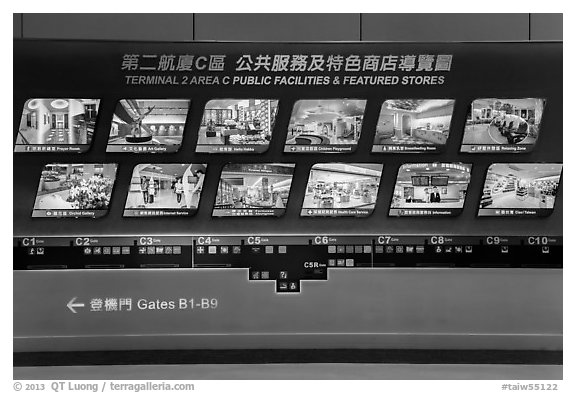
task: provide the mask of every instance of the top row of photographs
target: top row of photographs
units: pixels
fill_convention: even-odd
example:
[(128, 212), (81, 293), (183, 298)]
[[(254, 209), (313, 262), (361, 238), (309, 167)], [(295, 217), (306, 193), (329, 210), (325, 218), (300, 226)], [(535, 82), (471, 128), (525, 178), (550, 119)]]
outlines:
[[(483, 98), (474, 100), (469, 109), (460, 151), (468, 153), (519, 153), (531, 151), (538, 140), (545, 99), (539, 98)], [(100, 100), (96, 99), (35, 98), (25, 101), (14, 152), (84, 152), (89, 149), (93, 138)], [(391, 99), (384, 101), (380, 111), (372, 148), (373, 153), (435, 153), (443, 151), (449, 138), (455, 101), (450, 99)], [(279, 101), (272, 99), (214, 99), (206, 103), (198, 133), (196, 153), (261, 153), (267, 150), (274, 130)], [(116, 106), (109, 133), (107, 152), (156, 153), (169, 153), (178, 151), (181, 146), (187, 117), (191, 101), (184, 99), (121, 99)], [(288, 126), (284, 152), (295, 153), (342, 153), (355, 151), (361, 135), (366, 103), (366, 99), (329, 99), (309, 100), (298, 100), (294, 105)]]

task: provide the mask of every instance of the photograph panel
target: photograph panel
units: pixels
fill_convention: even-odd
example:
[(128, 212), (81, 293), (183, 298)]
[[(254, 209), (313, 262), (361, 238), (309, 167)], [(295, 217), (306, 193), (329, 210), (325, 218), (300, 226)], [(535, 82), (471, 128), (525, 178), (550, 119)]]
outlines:
[(228, 164), (223, 168), (214, 205), (213, 216), (280, 216), (284, 214), (289, 196), (295, 164), (262, 164)]
[(107, 152), (154, 153), (169, 153), (178, 151), (181, 145), (190, 103), (190, 100), (176, 99), (124, 99), (119, 101), (115, 109), (108, 141)]
[(472, 164), (454, 163), (416, 163), (414, 164), (404, 164), (399, 168), (389, 215), (394, 216), (428, 217), (439, 216), (452, 216), (460, 214), (464, 204), (470, 179)]
[(323, 99), (319, 100), (299, 100), (294, 105), (290, 120), (284, 152), (313, 153), (338, 153), (355, 151), (360, 138), (366, 103), (366, 100), (352, 99)]
[(341, 216), (362, 217), (370, 215), (375, 208), (383, 165), (379, 164), (353, 163), (328, 163), (324, 164), (316, 164), (311, 168), (301, 211), (301, 216), (324, 216), (337, 217)]
[(84, 217), (97, 218), (103, 216), (107, 213), (111, 197), (116, 175), (117, 164), (47, 164), (42, 171), (38, 187), (32, 217), (49, 217), (53, 218), (70, 217)]
[(512, 217), (527, 216), (546, 216), (552, 213), (560, 182), (563, 164), (543, 163), (499, 163), (491, 165), (488, 169), (485, 180), (478, 215), (483, 216), (508, 216)]
[(451, 120), (454, 107), (454, 100), (444, 99), (394, 99), (385, 101), (382, 105), (376, 129), (372, 152), (393, 153), (414, 153), (439, 152), (443, 150), (449, 137)]
[(21, 119), (15, 145), (14, 152), (54, 152), (61, 153), (70, 152), (81, 153), (88, 150), (92, 142), (100, 101), (99, 99), (46, 98), (33, 98), (26, 101), (22, 110)]
[(541, 131), (541, 122), (545, 104), (545, 100), (541, 98), (522, 98), (514, 99), (492, 98), (484, 98), (474, 100), (469, 109), (460, 152), (477, 153), (516, 153), (529, 152), (534, 148)]
[(203, 186), (207, 164), (191, 164), (187, 163), (171, 164), (158, 163), (160, 164), (140, 164), (134, 167), (123, 216), (136, 217), (182, 216), (188, 216), (194, 214), (197, 210)]
[(205, 107), (199, 131), (196, 152), (213, 153), (261, 153), (267, 150), (271, 139), (278, 108), (278, 100), (264, 99), (219, 99), (208, 101)]

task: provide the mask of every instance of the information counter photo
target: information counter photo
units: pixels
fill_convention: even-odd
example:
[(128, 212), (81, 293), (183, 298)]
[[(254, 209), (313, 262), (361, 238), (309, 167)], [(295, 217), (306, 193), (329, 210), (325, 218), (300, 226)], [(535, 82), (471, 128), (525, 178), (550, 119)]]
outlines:
[(404, 216), (417, 215), (422, 216), (445, 215), (454, 215), (459, 214), (463, 207), (470, 179), (471, 164), (453, 163), (426, 163), (424, 164), (405, 164), (399, 169), (390, 212), (390, 216)]

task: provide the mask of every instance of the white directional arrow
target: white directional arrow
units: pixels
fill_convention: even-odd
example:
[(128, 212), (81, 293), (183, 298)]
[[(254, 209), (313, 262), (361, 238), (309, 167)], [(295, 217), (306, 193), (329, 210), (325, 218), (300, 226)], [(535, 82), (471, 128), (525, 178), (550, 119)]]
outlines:
[(80, 307), (85, 307), (85, 304), (83, 303), (75, 303), (77, 297), (73, 297), (67, 304), (68, 309), (72, 312), (74, 313), (78, 313), (77, 312), (75, 308)]

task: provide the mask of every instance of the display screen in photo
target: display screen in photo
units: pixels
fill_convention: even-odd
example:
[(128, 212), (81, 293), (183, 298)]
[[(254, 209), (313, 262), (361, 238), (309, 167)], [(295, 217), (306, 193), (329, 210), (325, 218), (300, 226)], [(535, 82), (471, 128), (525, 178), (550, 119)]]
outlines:
[(394, 99), (385, 101), (382, 105), (376, 129), (372, 152), (393, 153), (416, 153), (439, 152), (443, 150), (448, 140), (452, 115), (454, 107), (454, 100), (442, 99)]
[(284, 214), (290, 191), (295, 164), (263, 164), (228, 164), (223, 168), (214, 205), (213, 216), (280, 216)]
[(181, 99), (124, 99), (119, 101), (116, 107), (113, 118), (108, 141), (107, 152), (156, 153), (169, 153), (178, 151), (181, 145), (190, 101)]
[(443, 216), (452, 216), (460, 214), (464, 204), (470, 179), (472, 164), (454, 163), (415, 163), (413, 164), (404, 164), (399, 168), (389, 215), (394, 216), (426, 217)]
[(208, 101), (205, 107), (199, 131), (196, 152), (215, 153), (261, 153), (267, 150), (271, 139), (278, 107), (278, 100), (262, 99), (219, 99)]
[(71, 217), (82, 217), (97, 218), (103, 216), (107, 213), (111, 197), (116, 175), (117, 164), (63, 164), (58, 163), (47, 165), (43, 168), (38, 187), (32, 217), (66, 218)]
[(189, 216), (197, 211), (206, 171), (207, 164), (168, 164), (160, 163), (158, 164), (139, 164), (133, 170), (130, 187), (126, 201), (124, 212), (124, 217)]
[(545, 100), (541, 98), (518, 98), (514, 99), (496, 98), (484, 98), (474, 100), (469, 109), (461, 148), (461, 152), (476, 153), (519, 153), (531, 151), (538, 140), (541, 130), (541, 122), (545, 104)]
[(367, 100), (351, 99), (323, 99), (321, 100), (299, 100), (294, 105), (288, 128), (286, 144), (284, 150), (286, 152), (311, 153), (338, 153), (355, 151), (360, 138), (364, 113)]
[(89, 150), (93, 137), (100, 99), (46, 98), (34, 98), (26, 101), (23, 108), (14, 151), (19, 152), (37, 152), (60, 153), (70, 152), (81, 153)]
[(301, 212), (301, 216), (325, 216), (336, 217), (343, 216), (362, 217), (370, 215), (375, 207), (383, 165), (379, 164), (353, 163), (324, 163), (314, 165), (311, 169)]
[(551, 214), (554, 208), (555, 201), (559, 186), (563, 165), (550, 163), (543, 164), (537, 163), (497, 163), (490, 166), (487, 172), (478, 214), (480, 216), (512, 217), (527, 216), (546, 216)]

